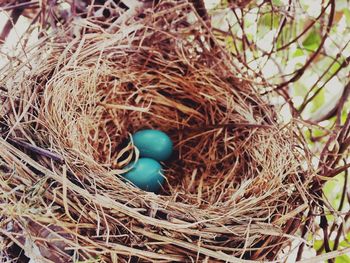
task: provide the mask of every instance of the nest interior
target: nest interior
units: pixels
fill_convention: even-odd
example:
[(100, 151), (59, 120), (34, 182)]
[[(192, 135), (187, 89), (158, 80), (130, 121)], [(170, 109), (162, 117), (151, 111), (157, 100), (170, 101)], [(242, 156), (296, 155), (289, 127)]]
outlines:
[[(41, 44), (21, 62), (3, 69), (6, 73), (0, 82), (4, 89), (2, 94), (1, 185), (0, 203), (3, 207), (2, 224), (10, 230), (0, 233), (9, 240), (5, 246), (10, 248), (16, 246), (24, 248), (26, 255), (34, 255), (58, 262), (95, 259), (111, 262), (117, 258), (123, 262), (132, 259), (170, 261), (200, 261), (204, 259), (238, 262), (247, 259), (277, 259), (282, 249), (288, 247), (307, 207), (307, 186), (313, 176), (307, 156), (301, 149), (293, 125), (283, 126), (277, 123), (276, 110), (260, 97), (258, 92), (215, 40), (207, 25), (198, 17), (190, 4), (163, 1), (156, 6), (142, 10), (143, 14), (130, 16), (120, 25), (91, 23), (88, 19), (76, 21)], [(176, 144), (173, 158), (164, 164), (167, 181), (159, 195), (147, 193), (121, 180), (123, 169), (135, 156), (134, 148), (129, 142), (131, 133), (144, 128), (155, 128), (167, 132)], [(36, 245), (39, 253), (33, 252)], [(28, 241), (28, 232), (32, 242)]]

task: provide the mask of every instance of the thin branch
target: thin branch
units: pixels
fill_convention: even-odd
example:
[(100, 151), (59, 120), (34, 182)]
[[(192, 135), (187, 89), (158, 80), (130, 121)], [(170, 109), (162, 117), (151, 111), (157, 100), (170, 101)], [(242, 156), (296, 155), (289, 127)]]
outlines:
[[(343, 189), (342, 192), (342, 194), (340, 202), (338, 209), (339, 212), (341, 212), (345, 203), (345, 200), (348, 188), (347, 186), (348, 184), (348, 174), (347, 169), (345, 172)], [(335, 237), (333, 249), (334, 251), (338, 249), (341, 235), (342, 235), (344, 226), (344, 222), (346, 222), (350, 216), (350, 214), (347, 214), (344, 219), (344, 220), (340, 225), (337, 232), (336, 239)], [(335, 222), (333, 225), (335, 226)], [(330, 236), (332, 233), (331, 231)]]
[[(316, 121), (316, 122), (320, 122), (326, 120), (327, 120), (335, 116), (341, 112), (345, 103), (348, 99), (350, 94), (350, 81), (344, 88), (344, 89), (340, 98), (336, 105), (323, 116), (319, 117)], [(340, 118), (337, 119), (340, 121)]]
[(22, 14), (24, 10), (24, 8), (22, 7), (16, 7), (18, 8), (14, 8), (11, 13), (10, 16), (6, 22), (4, 27), (0, 35), (0, 44), (3, 44), (14, 26), (17, 22), (19, 18)]
[(7, 11), (20, 8), (35, 8), (39, 7), (39, 1), (35, 1), (31, 2), (26, 2), (20, 3), (13, 5), (11, 5), (3, 7), (0, 8), (0, 12), (3, 11)]
[[(325, 86), (333, 77), (337, 76), (340, 71), (344, 68), (348, 66), (350, 61), (350, 56), (346, 58), (335, 72), (319, 87), (309, 99), (308, 97), (309, 93), (314, 89), (319, 82), (328, 72), (337, 59), (334, 59), (334, 60), (324, 72), (320, 78), (318, 80), (311, 88), (308, 93), (305, 97), (303, 104), (300, 106), (299, 110), (300, 114), (305, 108), (320, 92)], [(331, 110), (332, 114), (331, 117), (334, 117), (332, 115), (333, 114), (336, 114), (337, 110), (337, 104), (335, 108)], [(342, 99), (343, 98), (340, 98), (340, 103)], [(337, 56), (341, 54), (339, 52)], [(332, 110), (336, 110), (333, 113)], [(341, 95), (344, 96), (345, 94)], [(329, 114), (325, 115), (328, 116), (328, 115)]]
[[(332, 251), (329, 244), (328, 224), (328, 221), (324, 213), (323, 206), (322, 208), (322, 214), (320, 218), (320, 227), (323, 231), (323, 236), (325, 252), (327, 253)], [(333, 260), (331, 259), (329, 259), (329, 263), (333, 263)], [(320, 203), (323, 203), (323, 200), (320, 200)]]
[(339, 167), (333, 170), (329, 173), (328, 172), (327, 177), (332, 178), (343, 172), (347, 171), (350, 167), (350, 164), (346, 164), (346, 165)]
[[(330, 0), (327, 5), (323, 10), (324, 13), (328, 7), (331, 6), (331, 8), (328, 22), (326, 32), (323, 36), (320, 44), (317, 49), (309, 58), (303, 66), (297, 70), (292, 78), (280, 84), (272, 90), (275, 91), (281, 89), (298, 80), (303, 75), (305, 71), (311, 64), (315, 59), (321, 51), (326, 40), (332, 27), (334, 18), (335, 10), (335, 0)], [(264, 95), (270, 92), (272, 91), (266, 91)]]
[(50, 151), (28, 143), (19, 140), (8, 138), (8, 142), (9, 141), (30, 151), (49, 158), (55, 161), (61, 162), (62, 163), (64, 162), (64, 158)]
[[(301, 232), (302, 230), (301, 237), (301, 238), (305, 238), (305, 237), (308, 232), (311, 225), (312, 221), (313, 208), (311, 207), (308, 213), (306, 221), (303, 226)], [(305, 245), (305, 243), (303, 242), (299, 245), (297, 253), (296, 261), (300, 261), (302, 257)]]
[(327, 6), (323, 8), (322, 9), (319, 16), (312, 20), (312, 22), (306, 27), (304, 29), (299, 35), (285, 45), (282, 46), (277, 49), (276, 52), (283, 50), (299, 40), (302, 36), (310, 30), (319, 19), (323, 16), (327, 9), (331, 1), (327, 4)]
[(209, 16), (206, 9), (205, 4), (203, 0), (191, 0), (191, 2), (193, 5), (198, 14), (203, 20), (204, 21), (209, 21)]
[(338, 257), (339, 256), (349, 253), (350, 253), (350, 248), (346, 248), (341, 250), (335, 251), (334, 251), (320, 255), (315, 257), (311, 257), (310, 259), (300, 260), (300, 261), (298, 260), (299, 263), (308, 263), (323, 262), (326, 260)]

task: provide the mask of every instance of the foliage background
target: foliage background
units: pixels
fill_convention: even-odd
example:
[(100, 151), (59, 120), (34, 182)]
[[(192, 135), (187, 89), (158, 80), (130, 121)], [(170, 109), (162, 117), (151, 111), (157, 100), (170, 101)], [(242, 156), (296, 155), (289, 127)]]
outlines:
[[(213, 25), (217, 30), (217, 35), (234, 56), (238, 58), (257, 80), (264, 94), (269, 94), (269, 90), (276, 90), (279, 96), (270, 97), (271, 101), (280, 108), (282, 121), (289, 122), (292, 117), (297, 117), (302, 124), (306, 141), (314, 153), (313, 164), (317, 167), (320, 161), (318, 157), (325, 144), (338, 128), (344, 124), (349, 113), (350, 104), (348, 98), (350, 86), (349, 72), (350, 52), (350, 2), (345, 0), (331, 1), (281, 0), (271, 1), (252, 1), (243, 7), (237, 7), (233, 1), (217, 3), (211, 2), (210, 8), (213, 19)], [(315, 234), (307, 236), (308, 244), (308, 256), (325, 253), (325, 242), (329, 243), (328, 250), (336, 250), (350, 246), (349, 209), (350, 196), (348, 190), (350, 183), (348, 179), (348, 172), (344, 171), (326, 182), (323, 188), (326, 215), (329, 226), (329, 240), (325, 240), (324, 234), (317, 223), (313, 226), (316, 230)], [(343, 255), (336, 258), (335, 262), (350, 262), (350, 255)], [(348, 163), (348, 154), (343, 159), (344, 164)]]

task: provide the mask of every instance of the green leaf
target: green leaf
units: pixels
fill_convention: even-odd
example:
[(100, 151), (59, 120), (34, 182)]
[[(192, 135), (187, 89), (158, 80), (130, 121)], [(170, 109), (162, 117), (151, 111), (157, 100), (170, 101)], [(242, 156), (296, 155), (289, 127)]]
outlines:
[(298, 69), (304, 66), (304, 64), (305, 63), (297, 62), (295, 66), (295, 69)]
[(350, 10), (348, 8), (344, 8), (343, 10), (344, 16), (345, 16), (347, 25), (350, 26)]
[(304, 97), (307, 93), (307, 87), (300, 82), (296, 82), (293, 86), (293, 96), (300, 96)]
[(323, 191), (326, 197), (334, 208), (336, 208), (339, 206), (342, 192), (338, 190), (340, 188), (341, 190), (344, 183), (345, 177), (344, 178), (344, 173), (342, 173), (336, 176), (332, 179), (326, 182), (323, 188)]
[(347, 233), (346, 237), (343, 241), (342, 240), (339, 244), (340, 247), (345, 248), (350, 247), (350, 231), (349, 233)]
[[(233, 53), (237, 53), (239, 50), (236, 49), (233, 38), (230, 36), (229, 36), (225, 38), (225, 43), (227, 50)], [(241, 45), (241, 44), (241, 42), (240, 42), (237, 43), (239, 49)]]
[(305, 56), (305, 53), (302, 49), (298, 48), (297, 48), (293, 55), (293, 57), (296, 57)]
[[(265, 27), (265, 31), (268, 32), (270, 28), (276, 28), (279, 26), (280, 18), (281, 20), (280, 16), (279, 16), (274, 13), (271, 14), (271, 12), (269, 9), (268, 12), (260, 17), (259, 20), (259, 26), (260, 24), (259, 30), (261, 27)], [(267, 28), (267, 31), (266, 30)]]
[(313, 131), (313, 136), (316, 137), (320, 137), (325, 135), (325, 131), (320, 129), (315, 128)]
[(330, 222), (334, 222), (334, 220), (335, 220), (333, 215), (329, 214), (327, 214), (326, 217), (327, 221)]
[(311, 112), (313, 113), (317, 111), (325, 102), (325, 93), (324, 89), (321, 89), (321, 90), (312, 101), (312, 105)]
[(321, 36), (317, 33), (315, 29), (313, 29), (302, 43), (302, 44), (305, 48), (309, 50), (314, 51), (318, 48), (321, 42)]
[[(277, 41), (277, 47), (280, 48), (284, 46), (288, 43), (290, 39), (295, 38), (294, 33), (295, 29), (295, 25), (294, 24), (290, 25), (291, 24), (286, 24), (283, 28), (281, 33), (280, 33), (278, 38)], [(281, 53), (282, 54), (286, 52), (284, 48), (282, 48)]]
[(335, 263), (349, 263), (350, 261), (350, 257), (346, 255), (340, 255), (342, 256), (338, 256), (335, 260)]
[(317, 251), (321, 248), (323, 244), (323, 240), (315, 240), (313, 246), (313, 248)]
[(279, 6), (283, 5), (282, 1), (280, 0), (272, 0), (272, 4), (275, 5), (279, 5)]
[(340, 242), (339, 245), (340, 247), (345, 248), (350, 247), (350, 241), (349, 241), (344, 240)]
[[(308, 242), (309, 243), (313, 242), (315, 239), (314, 238), (314, 234), (310, 232), (310, 233), (307, 234), (307, 238), (306, 239)], [(306, 220), (306, 218), (303, 218), (303, 220)]]
[(341, 123), (345, 123), (347, 118), (348, 118), (348, 110), (350, 107), (350, 105), (347, 105), (347, 103), (344, 105), (346, 105), (343, 110), (341, 114)]
[(333, 64), (329, 70), (330, 75), (336, 74), (334, 73), (340, 68), (341, 64), (337, 62)]
[(246, 33), (247, 39), (250, 41), (254, 41), (254, 37), (256, 37), (252, 34), (248, 33)]

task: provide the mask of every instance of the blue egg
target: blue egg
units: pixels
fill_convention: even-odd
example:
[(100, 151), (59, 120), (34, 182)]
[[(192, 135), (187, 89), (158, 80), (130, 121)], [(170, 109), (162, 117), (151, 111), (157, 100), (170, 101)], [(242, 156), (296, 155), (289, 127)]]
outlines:
[(152, 158), (158, 161), (164, 161), (168, 159), (171, 155), (173, 150), (173, 143), (169, 136), (162, 131), (158, 130), (146, 129), (148, 130), (141, 130), (137, 132), (133, 135), (133, 140), (134, 144), (140, 152), (140, 157), (145, 157)]
[(165, 179), (162, 175), (162, 168), (159, 162), (153, 159), (149, 158), (140, 158), (136, 163), (132, 163), (125, 167), (127, 168), (134, 167), (130, 171), (125, 174), (124, 177), (131, 182), (136, 186), (143, 190), (151, 192), (156, 192), (160, 189), (162, 184), (163, 184)]

